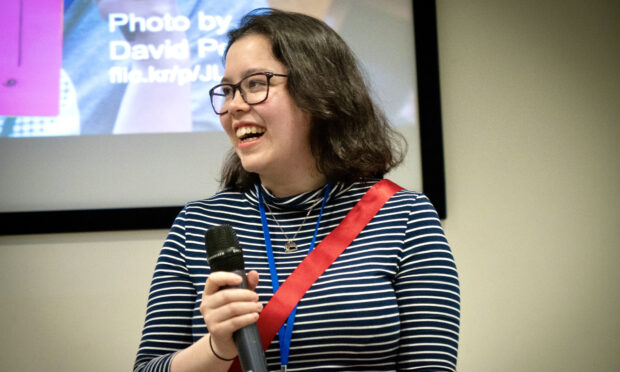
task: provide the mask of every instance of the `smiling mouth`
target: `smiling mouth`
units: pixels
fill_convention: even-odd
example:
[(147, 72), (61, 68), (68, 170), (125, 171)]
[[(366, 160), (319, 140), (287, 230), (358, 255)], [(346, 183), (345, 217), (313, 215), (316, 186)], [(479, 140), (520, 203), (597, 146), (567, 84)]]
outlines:
[(235, 134), (241, 143), (252, 141), (262, 136), (265, 132), (265, 128), (255, 127), (242, 127), (237, 129)]

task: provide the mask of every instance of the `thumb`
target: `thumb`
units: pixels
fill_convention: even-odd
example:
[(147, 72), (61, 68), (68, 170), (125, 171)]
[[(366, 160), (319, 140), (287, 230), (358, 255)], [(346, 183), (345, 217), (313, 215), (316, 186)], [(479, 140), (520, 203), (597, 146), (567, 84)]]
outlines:
[(257, 271), (253, 270), (249, 271), (246, 276), (247, 278), (248, 288), (254, 291), (258, 283), (259, 279), (259, 275)]

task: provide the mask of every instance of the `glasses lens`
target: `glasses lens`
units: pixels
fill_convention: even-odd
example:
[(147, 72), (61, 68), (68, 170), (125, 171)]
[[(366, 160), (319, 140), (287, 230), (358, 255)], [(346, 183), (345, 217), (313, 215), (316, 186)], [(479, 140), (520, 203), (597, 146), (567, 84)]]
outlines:
[(220, 114), (226, 111), (226, 102), (232, 98), (232, 94), (233, 88), (227, 85), (221, 85), (213, 88), (211, 92), (211, 99), (212, 105), (216, 113)]
[(243, 94), (245, 101), (250, 105), (259, 103), (265, 100), (267, 96), (269, 85), (268, 77), (262, 73), (251, 75), (243, 79), (240, 83), (241, 90)]
[(238, 85), (224, 84), (219, 85), (213, 88), (210, 93), (211, 97), (211, 101), (214, 111), (218, 114), (222, 114), (228, 111), (228, 106), (234, 97), (234, 93), (237, 88), (243, 99), (247, 104), (252, 105), (265, 101), (268, 95), (269, 85), (269, 76), (265, 73), (256, 73), (241, 80)]

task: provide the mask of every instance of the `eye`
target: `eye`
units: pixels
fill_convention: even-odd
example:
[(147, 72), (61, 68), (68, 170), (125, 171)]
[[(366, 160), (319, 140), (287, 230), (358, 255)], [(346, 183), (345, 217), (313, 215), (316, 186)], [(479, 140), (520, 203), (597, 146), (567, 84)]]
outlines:
[(233, 95), (234, 89), (232, 86), (228, 85), (222, 85), (219, 89), (217, 93), (227, 97), (231, 97)]
[(244, 89), (250, 92), (254, 92), (261, 91), (265, 89), (267, 85), (267, 81), (265, 77), (260, 75), (258, 76), (254, 76), (250, 77), (245, 81), (244, 82)]

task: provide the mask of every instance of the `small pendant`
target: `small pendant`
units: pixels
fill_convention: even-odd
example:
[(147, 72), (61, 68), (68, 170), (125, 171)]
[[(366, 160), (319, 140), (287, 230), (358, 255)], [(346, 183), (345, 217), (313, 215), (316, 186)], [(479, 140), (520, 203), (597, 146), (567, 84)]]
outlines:
[(287, 372), (287, 365), (281, 365), (281, 367), (280, 371), (283, 372)]
[(285, 247), (285, 252), (293, 252), (297, 251), (298, 247), (296, 243), (294, 241), (290, 240), (285, 244), (284, 249)]

